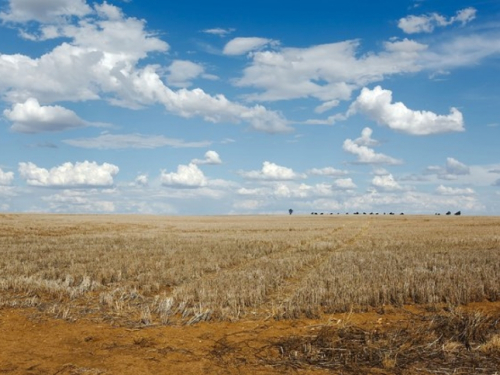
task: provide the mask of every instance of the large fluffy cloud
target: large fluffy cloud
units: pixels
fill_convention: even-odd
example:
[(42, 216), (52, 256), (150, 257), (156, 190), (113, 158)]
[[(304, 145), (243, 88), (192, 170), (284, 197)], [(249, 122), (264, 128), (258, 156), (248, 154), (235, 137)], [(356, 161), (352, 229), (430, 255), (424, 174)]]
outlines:
[[(134, 18), (126, 18), (117, 7), (105, 3), (95, 6), (93, 15), (76, 24), (63, 23), (55, 25), (42, 25), (37, 32), (28, 37), (35, 39), (63, 37), (67, 40), (39, 58), (34, 58), (24, 55), (0, 55), (0, 89), (5, 100), (15, 103), (25, 103), (30, 97), (46, 104), (62, 101), (106, 100), (112, 104), (132, 108), (161, 104), (169, 111), (183, 117), (199, 116), (208, 121), (215, 122), (248, 123), (255, 130), (273, 133), (291, 131), (283, 116), (260, 105), (251, 107), (230, 101), (223, 95), (210, 95), (198, 88), (191, 90), (184, 88), (176, 91), (167, 86), (162, 79), (164, 69), (156, 65), (138, 64), (153, 52), (164, 53), (169, 49), (169, 45), (145, 29), (145, 21)], [(199, 65), (185, 61), (176, 62), (167, 69), (166, 79), (176, 86), (186, 86), (200, 74), (206, 78), (215, 78), (202, 74)]]
[(56, 167), (54, 167), (49, 170), (39, 167), (33, 163), (29, 162), (21, 162), (18, 169), (21, 177), (26, 180), (27, 184), (32, 186), (47, 187), (75, 187), (79, 188), (98, 187), (112, 186), (114, 183), (113, 177), (119, 172), (119, 168), (113, 164), (105, 163), (100, 165), (95, 162), (84, 161), (73, 164), (68, 162)]
[(41, 106), (36, 98), (29, 98), (23, 103), (14, 104), (11, 110), (7, 109), (3, 112), (4, 116), (14, 124), (10, 127), (13, 131), (25, 133), (37, 133), (47, 131), (59, 131), (86, 126), (86, 122), (80, 118), (72, 111), (60, 106)]
[(451, 108), (449, 115), (438, 115), (429, 111), (415, 111), (408, 108), (401, 102), (392, 103), (392, 91), (383, 89), (379, 85), (373, 89), (363, 88), (359, 96), (351, 106), (349, 112), (351, 114), (358, 112), (363, 113), (373, 120), (392, 129), (413, 135), (426, 135), (450, 132), (455, 132), (464, 131), (464, 123), (462, 114), (457, 108)]
[(133, 91), (138, 93), (142, 100), (151, 104), (157, 102), (164, 104), (168, 110), (183, 117), (187, 117), (200, 116), (210, 122), (231, 122), (235, 123), (243, 121), (250, 123), (251, 127), (256, 130), (273, 133), (286, 132), (291, 130), (286, 121), (280, 113), (268, 110), (261, 105), (257, 105), (249, 107), (229, 101), (224, 95), (219, 95), (213, 96), (209, 95), (199, 88), (191, 90), (181, 89), (176, 92), (171, 90), (163, 84), (160, 77), (153, 67), (150, 66), (139, 72), (133, 81), (134, 89)]
[(314, 97), (329, 104), (318, 107), (319, 113), (336, 105), (338, 100), (345, 100), (349, 99), (353, 90), (372, 82), (380, 81), (388, 75), (421, 70), (416, 61), (420, 53), (427, 48), (423, 45), (406, 39), (401, 41), (385, 42), (383, 51), (379, 53), (371, 53), (359, 56), (358, 51), (360, 43), (356, 40), (352, 40), (303, 48), (284, 48), (278, 51), (264, 51), (252, 53), (252, 64), (245, 69), (242, 77), (235, 81), (238, 86), (253, 87), (265, 91), (261, 93), (249, 95), (250, 100), (278, 100), (309, 97)]
[(168, 173), (162, 170), (160, 178), (161, 182), (164, 186), (175, 187), (179, 187), (196, 188), (205, 186), (208, 184), (208, 180), (203, 173), (196, 164), (192, 163), (186, 165), (179, 165), (176, 172), (172, 172)]
[(476, 9), (471, 7), (458, 11), (454, 17), (447, 18), (437, 13), (433, 13), (419, 16), (411, 15), (400, 19), (397, 26), (406, 33), (411, 34), (424, 32), (429, 33), (433, 31), (437, 27), (444, 27), (458, 22), (464, 25), (474, 19), (476, 15)]
[[(109, 10), (105, 13), (91, 18), (77, 24), (63, 24), (56, 26), (41, 26), (39, 38), (50, 38), (63, 37), (67, 40), (42, 56), (35, 58), (20, 54), (12, 55), (0, 55), (0, 85), (6, 98), (13, 102), (23, 102), (32, 96), (45, 103), (57, 101), (77, 101), (99, 99), (104, 94), (121, 97), (130, 89), (130, 76), (135, 72), (138, 61), (152, 52), (164, 52), (168, 50), (168, 44), (145, 30), (145, 22), (134, 18), (125, 18), (118, 11), (118, 18), (108, 18)], [(96, 5), (96, 9), (101, 9), (102, 6)]]

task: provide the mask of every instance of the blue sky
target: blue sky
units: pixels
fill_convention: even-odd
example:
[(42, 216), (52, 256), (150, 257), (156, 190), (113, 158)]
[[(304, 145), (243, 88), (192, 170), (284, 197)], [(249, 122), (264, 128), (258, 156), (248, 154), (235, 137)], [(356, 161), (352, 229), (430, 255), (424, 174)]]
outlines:
[(500, 215), (500, 109), (500, 1), (328, 1), (290, 2), (257, 0), (252, 2), (214, 1), (158, 2), (154, 1), (0, 0), (0, 212), (141, 213), (183, 215), (242, 214), (285, 214), (292, 207), (296, 213), (395, 212), (422, 214), (460, 210), (469, 215)]

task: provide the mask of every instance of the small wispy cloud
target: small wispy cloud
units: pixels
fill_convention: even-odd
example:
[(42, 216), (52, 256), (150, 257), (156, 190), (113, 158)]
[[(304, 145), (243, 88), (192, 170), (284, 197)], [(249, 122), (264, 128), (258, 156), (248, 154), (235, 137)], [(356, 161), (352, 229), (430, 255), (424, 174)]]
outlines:
[(236, 30), (233, 28), (226, 28), (228, 29), (220, 28), (211, 28), (209, 29), (205, 29), (201, 31), (204, 33), (209, 34), (216, 35), (220, 37), (224, 37), (230, 34)]
[(475, 19), (477, 10), (473, 7), (469, 7), (458, 11), (455, 16), (447, 18), (437, 13), (433, 13), (419, 16), (411, 15), (400, 19), (397, 26), (407, 34), (424, 33), (431, 33), (436, 27), (445, 27), (455, 23), (459, 23), (464, 25)]
[(139, 149), (150, 149), (168, 146), (175, 148), (196, 148), (209, 146), (212, 142), (210, 141), (206, 141), (188, 142), (182, 139), (168, 138), (161, 135), (126, 134), (125, 134), (104, 134), (93, 138), (87, 138), (67, 139), (62, 141), (65, 143), (75, 147), (91, 149), (124, 149), (128, 148)]

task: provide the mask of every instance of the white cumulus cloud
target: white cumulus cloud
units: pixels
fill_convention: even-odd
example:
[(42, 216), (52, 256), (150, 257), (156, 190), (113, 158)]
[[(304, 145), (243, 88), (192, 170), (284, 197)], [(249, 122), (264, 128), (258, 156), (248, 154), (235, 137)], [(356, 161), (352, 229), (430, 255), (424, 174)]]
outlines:
[(343, 150), (347, 152), (357, 156), (357, 160), (356, 163), (367, 164), (385, 164), (392, 165), (401, 164), (402, 161), (386, 155), (381, 153), (378, 153), (373, 149), (365, 145), (376, 145), (379, 143), (377, 141), (371, 138), (372, 132), (370, 128), (364, 128), (362, 132), (362, 136), (353, 141), (352, 139), (346, 139), (343, 144)]
[(91, 12), (91, 8), (87, 5), (85, 0), (10, 0), (8, 11), (0, 13), (0, 19), (5, 21), (20, 22), (32, 21), (47, 22), (54, 22), (61, 19), (61, 18), (73, 16), (85, 16)]
[(378, 53), (372, 52), (362, 55), (357, 52), (361, 43), (357, 40), (350, 40), (336, 43), (324, 44), (303, 48), (283, 48), (278, 51), (259, 51), (250, 55), (252, 59), (251, 64), (243, 71), (243, 76), (234, 82), (238, 86), (258, 88), (264, 92), (248, 95), (247, 99), (259, 101), (283, 100), (299, 98), (312, 97), (325, 102), (316, 108), (316, 112), (321, 113), (337, 105), (339, 100), (349, 100), (353, 91), (370, 83), (383, 80), (386, 76), (408, 72), (415, 72), (421, 70), (417, 60), (428, 46), (405, 39), (384, 43), (382, 51)]
[(0, 186), (6, 186), (11, 184), (14, 178), (14, 173), (12, 172), (4, 172), (0, 167)]
[[(267, 109), (261, 105), (251, 107), (228, 100), (224, 95), (210, 95), (199, 88), (191, 90), (184, 88), (175, 91), (163, 82), (164, 69), (157, 65), (140, 63), (152, 53), (165, 53), (170, 47), (154, 33), (145, 30), (146, 21), (124, 16), (118, 8), (107, 3), (102, 5), (94, 5), (94, 12), (79, 22), (44, 25), (32, 32), (31, 39), (62, 38), (66, 40), (41, 56), (33, 57), (21, 54), (0, 54), (0, 91), (4, 99), (13, 103), (20, 103), (32, 98), (43, 99), (44, 105), (60, 101), (72, 101), (105, 100), (114, 105), (130, 108), (139, 108), (161, 103), (169, 112), (184, 117), (200, 117), (210, 122), (248, 123), (254, 130), (272, 133), (288, 132), (292, 130), (281, 113)], [(200, 66), (184, 62), (176, 62), (167, 71), (166, 80), (178, 86), (188, 86), (190, 81), (201, 74), (203, 78), (212, 79), (216, 77), (201, 73)]]
[(446, 167), (446, 171), (448, 174), (459, 175), (466, 175), (470, 173), (470, 168), (466, 165), (464, 163), (460, 162), (457, 160), (451, 157), (447, 158)]
[(347, 152), (357, 156), (357, 163), (366, 164), (387, 164), (392, 165), (401, 164), (402, 161), (386, 155), (381, 153), (377, 153), (372, 149), (365, 146), (360, 146), (350, 139), (346, 139), (343, 144), (343, 149)]
[(210, 150), (205, 153), (205, 158), (203, 159), (192, 159), (191, 163), (199, 165), (215, 165), (222, 164), (222, 161), (219, 155), (216, 151)]
[(135, 178), (134, 183), (135, 186), (148, 186), (149, 182), (149, 179), (147, 174), (140, 174)]
[(135, 89), (143, 99), (151, 104), (157, 102), (161, 103), (170, 111), (183, 117), (189, 118), (195, 116), (199, 116), (207, 121), (216, 123), (221, 122), (229, 122), (236, 123), (244, 121), (250, 124), (252, 129), (270, 133), (279, 133), (288, 132), (292, 130), (288, 125), (287, 121), (279, 112), (268, 110), (263, 105), (257, 105), (249, 107), (230, 101), (223, 95), (210, 96), (201, 89), (197, 88), (192, 90), (182, 89), (174, 91), (164, 85), (155, 69), (150, 66), (141, 71), (134, 81)]
[(27, 184), (32, 186), (47, 187), (75, 187), (79, 188), (112, 186), (114, 183), (113, 177), (119, 172), (119, 168), (113, 164), (105, 163), (100, 165), (95, 162), (84, 161), (73, 164), (68, 162), (56, 167), (49, 169), (41, 168), (30, 162), (21, 162), (18, 169), (21, 177), (26, 180)]
[(387, 174), (389, 175), (380, 175), (374, 176), (371, 183), (375, 188), (386, 191), (401, 190), (402, 188), (394, 178), (392, 174)]
[(341, 179), (336, 179), (333, 184), (336, 187), (340, 189), (344, 189), (348, 190), (352, 189), (356, 189), (357, 187), (356, 185), (351, 178), (345, 178)]
[[(131, 81), (139, 60), (145, 58), (151, 52), (164, 52), (168, 50), (168, 44), (145, 30), (145, 22), (134, 18), (103, 19), (98, 17), (91, 17), (77, 24), (51, 26), (51, 37), (63, 37), (68, 40), (39, 57), (32, 58), (23, 54), (8, 55), (4, 54), (0, 55), (0, 86), (4, 97), (13, 102), (21, 102), (31, 97), (42, 99), (45, 103), (57, 101), (79, 101), (99, 99), (104, 92), (123, 100), (127, 94), (133, 96)], [(42, 26), (40, 39), (46, 38), (43, 34), (45, 30)]]
[(38, 133), (48, 131), (59, 131), (86, 126), (86, 122), (80, 118), (72, 111), (60, 106), (41, 106), (36, 98), (29, 98), (23, 103), (18, 103), (13, 105), (12, 109), (7, 109), (3, 111), (4, 116), (14, 124), (10, 127), (13, 131), (25, 133)]
[(426, 168), (424, 174), (431, 175), (436, 175), (439, 179), (450, 180), (455, 180), (459, 176), (470, 175), (470, 167), (459, 161), (451, 157), (448, 157), (445, 166), (430, 166)]
[(355, 142), (354, 143), (360, 146), (369, 146), (371, 147), (380, 145), (379, 144), (379, 142), (371, 138), (373, 131), (370, 127), (366, 127), (362, 130), (361, 135), (362, 136), (353, 141)]
[(166, 173), (166, 171), (162, 171), (160, 177), (161, 183), (165, 186), (174, 187), (197, 188), (206, 186), (208, 184), (208, 180), (206, 177), (196, 164), (192, 163), (186, 165), (178, 165), (177, 172)]
[(242, 176), (249, 179), (272, 180), (291, 180), (305, 178), (305, 175), (294, 172), (291, 168), (280, 166), (274, 163), (268, 161), (264, 161), (263, 165), (261, 170), (247, 171), (248, 172), (241, 171), (240, 174)]
[(191, 81), (201, 76), (205, 78), (208, 77), (212, 77), (214, 76), (204, 75), (205, 69), (202, 65), (190, 61), (184, 60), (174, 60), (170, 66), (166, 68), (167, 74), (166, 78), (169, 85), (177, 87), (188, 87), (192, 85)]
[(372, 90), (367, 88), (363, 88), (359, 96), (351, 105), (349, 110), (349, 114), (360, 112), (366, 115), (373, 120), (394, 130), (413, 135), (426, 135), (450, 132), (457, 132), (464, 131), (464, 123), (462, 113), (457, 109), (452, 107), (449, 115), (438, 115), (429, 111), (415, 111), (408, 108), (401, 102), (392, 103), (392, 91), (383, 89), (378, 85)]

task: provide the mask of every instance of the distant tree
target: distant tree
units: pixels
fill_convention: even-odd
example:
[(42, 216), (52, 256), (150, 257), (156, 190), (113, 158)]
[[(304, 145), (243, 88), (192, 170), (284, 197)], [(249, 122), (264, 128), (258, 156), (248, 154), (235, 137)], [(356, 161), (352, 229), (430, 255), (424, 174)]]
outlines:
[(291, 216), (293, 212), (293, 209), (290, 208), (288, 211)]
[(457, 211), (454, 215), (459, 216), (461, 215), (461, 211)]
[(449, 211), (445, 213), (447, 214), (445, 215), (451, 215), (451, 212)]

